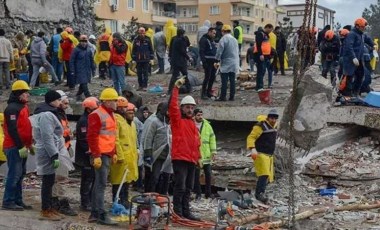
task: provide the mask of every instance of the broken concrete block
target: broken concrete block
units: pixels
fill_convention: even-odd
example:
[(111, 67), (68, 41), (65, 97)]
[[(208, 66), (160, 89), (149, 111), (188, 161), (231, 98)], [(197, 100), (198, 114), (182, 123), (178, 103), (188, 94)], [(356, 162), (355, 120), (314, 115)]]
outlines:
[(352, 197), (348, 194), (342, 193), (340, 193), (337, 195), (339, 199), (349, 199)]

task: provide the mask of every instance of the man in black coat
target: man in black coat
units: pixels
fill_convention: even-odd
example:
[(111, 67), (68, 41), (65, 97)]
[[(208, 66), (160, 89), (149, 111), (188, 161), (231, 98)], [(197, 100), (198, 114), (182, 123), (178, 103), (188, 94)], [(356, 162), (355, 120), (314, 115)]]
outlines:
[(201, 38), (199, 42), (200, 57), (202, 62), (205, 74), (205, 76), (204, 80), (202, 84), (201, 97), (203, 99), (207, 99), (212, 96), (212, 87), (216, 77), (216, 70), (213, 64), (217, 62), (216, 61), (215, 57), (217, 48), (215, 43), (214, 40), (216, 33), (216, 32), (215, 28), (211, 27), (210, 27), (207, 34), (204, 34)]
[(277, 26), (276, 26), (274, 31), (277, 37), (276, 46), (276, 54), (273, 65), (274, 67), (274, 74), (276, 75), (278, 72), (278, 62), (280, 66), (281, 75), (285, 75), (284, 65), (284, 61), (287, 43), (287, 41), (284, 35), (281, 31), (281, 27)]

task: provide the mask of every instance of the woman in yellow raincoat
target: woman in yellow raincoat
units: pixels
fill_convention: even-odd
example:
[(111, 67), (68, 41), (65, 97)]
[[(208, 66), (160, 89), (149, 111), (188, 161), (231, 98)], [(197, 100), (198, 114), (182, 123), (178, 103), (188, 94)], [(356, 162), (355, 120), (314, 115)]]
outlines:
[[(4, 114), (2, 113), (0, 113), (0, 143), (1, 143), (3, 143), (4, 139), (3, 125), (4, 123)], [(0, 166), (6, 162), (7, 160), (3, 150), (3, 145), (1, 144), (0, 147)]]
[(117, 127), (116, 144), (116, 151), (117, 159), (111, 164), (110, 171), (110, 181), (112, 185), (112, 189), (113, 201), (114, 201), (118, 189), (122, 181), (122, 178), (125, 170), (129, 170), (128, 171), (125, 182), (122, 186), (120, 194), (120, 203), (126, 207), (129, 207), (128, 196), (128, 191), (129, 183), (136, 181), (138, 177), (137, 164), (137, 136), (136, 129), (132, 121), (132, 125), (128, 124), (126, 119), (128, 111), (129, 105), (127, 99), (123, 97), (119, 97), (117, 103), (117, 111), (115, 115)]
[(111, 29), (107, 26), (103, 31), (103, 33), (98, 37), (96, 47), (96, 52), (94, 57), (94, 61), (98, 66), (99, 64), (99, 76), (101, 79), (105, 79), (108, 75), (108, 63), (110, 59), (111, 54), (110, 50), (111, 50), (112, 39), (113, 39), (111, 35), (112, 35)]
[(176, 36), (177, 32), (177, 27), (174, 26), (174, 23), (172, 19), (169, 19), (165, 25), (164, 28), (165, 35), (166, 39), (167, 47), (171, 46), (170, 45), (170, 43), (173, 37)]

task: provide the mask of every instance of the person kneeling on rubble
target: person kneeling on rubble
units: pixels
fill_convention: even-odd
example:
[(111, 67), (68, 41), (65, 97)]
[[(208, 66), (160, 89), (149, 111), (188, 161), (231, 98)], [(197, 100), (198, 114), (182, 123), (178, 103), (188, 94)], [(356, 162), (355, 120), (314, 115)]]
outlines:
[(273, 156), (275, 149), (276, 140), (277, 134), (277, 120), (279, 116), (278, 112), (274, 109), (271, 109), (266, 117), (264, 114), (257, 117), (258, 123), (254, 125), (252, 130), (247, 139), (247, 147), (251, 152), (251, 156), (254, 161), (255, 170), (258, 178), (256, 188), (255, 195), (256, 199), (264, 203), (268, 203), (268, 199), (265, 195), (266, 186), (268, 182), (272, 182), (274, 178), (274, 160)]

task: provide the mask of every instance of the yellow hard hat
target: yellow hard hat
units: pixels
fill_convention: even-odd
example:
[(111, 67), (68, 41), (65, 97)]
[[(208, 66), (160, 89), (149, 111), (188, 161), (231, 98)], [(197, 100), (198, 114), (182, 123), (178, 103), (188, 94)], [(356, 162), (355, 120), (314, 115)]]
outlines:
[(4, 113), (0, 113), (0, 123), (4, 123)]
[(15, 81), (12, 85), (12, 91), (21, 90), (30, 90), (29, 86), (28, 85), (25, 81), (21, 80), (19, 80)]
[(118, 99), (118, 95), (117, 91), (113, 88), (105, 88), (101, 93), (99, 99), (103, 101), (117, 100)]
[(231, 31), (232, 29), (230, 25), (226, 24), (225, 23), (222, 27), (222, 31)]

